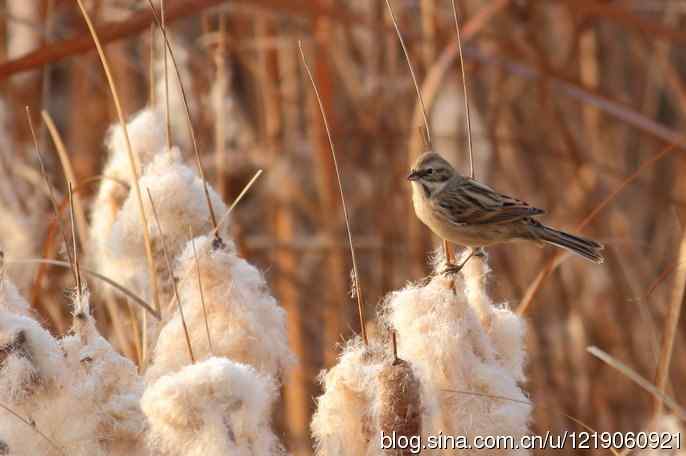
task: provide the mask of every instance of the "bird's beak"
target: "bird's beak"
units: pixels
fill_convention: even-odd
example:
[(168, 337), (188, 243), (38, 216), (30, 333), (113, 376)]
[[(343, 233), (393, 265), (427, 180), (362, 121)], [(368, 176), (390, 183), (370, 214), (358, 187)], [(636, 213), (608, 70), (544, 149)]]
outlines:
[(419, 179), (420, 177), (420, 173), (416, 170), (410, 170), (412, 171), (408, 174), (407, 179), (410, 181), (415, 181)]

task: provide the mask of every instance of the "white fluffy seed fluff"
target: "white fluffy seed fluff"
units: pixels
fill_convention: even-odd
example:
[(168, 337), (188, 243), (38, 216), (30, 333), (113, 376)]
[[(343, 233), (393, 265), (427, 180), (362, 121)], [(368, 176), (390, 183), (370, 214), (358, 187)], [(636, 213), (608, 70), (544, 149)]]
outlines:
[[(182, 163), (179, 150), (174, 148), (170, 151), (156, 155), (139, 181), (146, 213), (152, 247), (155, 258), (163, 299), (163, 306), (167, 305), (172, 295), (172, 285), (163, 251), (163, 244), (147, 192), (149, 190), (154, 202), (168, 252), (172, 261), (181, 251), (190, 238), (189, 227), (196, 233), (207, 233), (213, 228), (202, 181), (192, 169)], [(134, 288), (149, 292), (147, 267), (142, 223), (137, 196), (132, 191), (123, 205), (114, 222), (108, 242), (108, 247), (112, 258), (125, 265), (112, 273), (115, 279), (135, 284)], [(209, 187), (209, 194), (215, 214), (219, 217), (226, 211), (226, 206), (215, 191)], [(222, 237), (227, 237), (225, 223), (221, 232)]]
[[(450, 279), (438, 274), (425, 286), (411, 285), (387, 296), (380, 318), (382, 327), (396, 332), (399, 357), (408, 363), (419, 384), (422, 435), (461, 435), (471, 438), (477, 435), (512, 435), (515, 439), (527, 433), (531, 407), (519, 385), (524, 379), (524, 322), (507, 308), (494, 306), (484, 289), (484, 275), (488, 268), (477, 258), (465, 272), (467, 285), (462, 274)], [(383, 406), (378, 380), (380, 370), (388, 360), (390, 349), (366, 348), (357, 340), (345, 346), (338, 363), (323, 376), (324, 394), (318, 399), (317, 410), (312, 421), (312, 430), (317, 446), (317, 456), (335, 456), (382, 455), (386, 452), (380, 448), (379, 407)], [(527, 451), (499, 450), (491, 454), (526, 455)], [(454, 454), (454, 450), (426, 450), (427, 454)], [(478, 453), (466, 451), (459, 454), (469, 455)]]
[[(91, 258), (97, 270), (109, 277), (116, 277), (117, 271), (126, 270), (126, 265), (112, 257), (110, 246), (110, 234), (117, 215), (128, 196), (134, 181), (132, 175), (127, 146), (123, 130), (120, 125), (114, 125), (109, 131), (106, 145), (109, 152), (109, 158), (103, 172), (104, 177), (100, 185), (92, 207), (90, 232)], [(166, 147), (163, 118), (157, 110), (145, 109), (135, 115), (128, 123), (127, 127), (133, 151), (140, 158), (140, 166), (144, 167), (150, 162), (155, 154), (163, 151)]]
[(368, 349), (360, 339), (356, 338), (345, 345), (337, 364), (320, 377), (325, 391), (317, 400), (317, 408), (311, 422), (312, 433), (316, 445), (315, 449), (318, 456), (354, 456), (381, 455), (378, 438), (375, 434), (374, 409), (378, 393), (378, 377), (384, 364), (385, 355), (380, 347), (374, 345)]
[(56, 340), (32, 318), (0, 310), (0, 398), (3, 402), (15, 404), (25, 400), (36, 394), (52, 387), (60, 381), (67, 374), (63, 354)]
[[(179, 281), (179, 292), (195, 357), (199, 360), (212, 356), (222, 356), (251, 366), (278, 379), (284, 370), (293, 363), (294, 357), (288, 346), (286, 326), (286, 313), (269, 291), (263, 276), (258, 269), (236, 255), (233, 247), (229, 245), (219, 245), (212, 237), (200, 236), (187, 244), (185, 249), (178, 259), (175, 274)], [(152, 381), (163, 375), (176, 371), (190, 362), (180, 315), (177, 309), (161, 330), (153, 355), (152, 364), (146, 373), (147, 380)], [(210, 352), (197, 275), (193, 243), (197, 252), (210, 336), (214, 353)]]
[(278, 393), (277, 386), (270, 376), (258, 373), (254, 368), (225, 358), (213, 358), (188, 366), (174, 374), (163, 376), (147, 388), (141, 402), (149, 423), (148, 444), (156, 454), (168, 456), (275, 456), (285, 454), (270, 426), (273, 405)]
[(0, 400), (21, 416), (35, 423), (35, 427), (48, 438), (41, 437), (35, 429), (3, 411), (0, 421), (0, 439), (10, 448), (10, 454), (52, 455), (65, 454), (81, 456), (104, 455), (142, 455), (142, 438), (145, 427), (145, 419), (139, 407), (143, 384), (132, 363), (114, 351), (108, 342), (100, 336), (88, 311), (88, 294), (84, 293), (77, 301), (74, 334), (57, 341), (33, 319), (0, 311)]
[[(463, 275), (455, 276), (453, 289), (450, 279), (437, 274), (425, 287), (412, 285), (390, 295), (386, 300), (383, 318), (386, 325), (397, 332), (399, 356), (412, 364), (421, 384), (422, 392), (424, 433), (472, 436), (479, 435), (510, 435), (517, 438), (527, 433), (531, 406), (517, 401), (528, 401), (519, 385), (524, 379), (524, 322), (508, 309), (494, 307), (483, 290), (483, 278), (471, 277), (466, 293)], [(523, 455), (527, 451), (501, 450), (492, 454)], [(477, 263), (471, 267), (483, 271)], [(477, 297), (479, 302), (470, 302)], [(472, 261), (483, 261), (477, 258)]]
[[(158, 244), (161, 250), (161, 238), (147, 194), (149, 190), (155, 205), (171, 259), (175, 258), (182, 250), (190, 238), (189, 227), (196, 233), (207, 233), (213, 228), (202, 181), (194, 170), (182, 163), (179, 150), (175, 148), (169, 152), (156, 155), (147, 167), (139, 182), (141, 190), (145, 197), (144, 201), (152, 242)], [(112, 248), (117, 255), (129, 257), (135, 256), (144, 261), (144, 252), (143, 229), (137, 201), (133, 194), (124, 203), (113, 227), (112, 238)], [(215, 214), (220, 218), (227, 209), (221, 198), (212, 188), (207, 187)], [(226, 233), (222, 231), (221, 236), (226, 237)]]
[[(4, 410), (0, 411), (0, 439), (9, 449), (9, 454), (25, 455), (52, 455), (65, 454), (83, 456), (104, 454), (100, 449), (94, 425), (86, 414), (89, 406), (73, 394), (71, 373), (59, 343), (33, 319), (0, 310), (0, 401), (20, 416), (35, 424), (29, 426)], [(36, 429), (46, 435), (47, 439), (40, 436)], [(65, 415), (75, 418), (65, 420)]]
[(63, 338), (62, 344), (72, 377), (73, 395), (88, 404), (91, 408), (87, 413), (96, 426), (96, 431), (103, 450), (112, 455), (134, 454), (139, 448), (145, 425), (145, 420), (138, 403), (143, 392), (143, 382), (132, 362), (115, 351), (108, 341), (99, 334), (89, 310), (89, 297), (87, 293), (76, 299), (73, 335)]
[(7, 312), (15, 315), (24, 316), (30, 316), (30, 307), (28, 303), (19, 292), (13, 282), (5, 277), (4, 278), (0, 277), (0, 312)]

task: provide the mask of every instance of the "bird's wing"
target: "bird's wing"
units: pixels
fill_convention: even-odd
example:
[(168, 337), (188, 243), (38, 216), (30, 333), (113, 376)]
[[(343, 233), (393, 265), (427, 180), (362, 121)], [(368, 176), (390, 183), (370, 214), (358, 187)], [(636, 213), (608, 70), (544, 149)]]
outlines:
[(473, 180), (469, 179), (455, 184), (446, 186), (442, 191), (431, 198), (434, 207), (439, 215), (452, 223), (465, 225), (494, 224), (508, 223), (532, 216), (544, 213), (542, 209), (535, 208), (520, 200), (499, 193), (484, 185)]

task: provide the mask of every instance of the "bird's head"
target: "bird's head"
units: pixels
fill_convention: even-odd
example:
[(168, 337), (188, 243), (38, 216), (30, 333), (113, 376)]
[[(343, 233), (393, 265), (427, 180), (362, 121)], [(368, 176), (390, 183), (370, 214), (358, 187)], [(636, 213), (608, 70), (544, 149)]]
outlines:
[(438, 154), (433, 152), (426, 152), (417, 158), (411, 171), (408, 175), (407, 179), (421, 185), (430, 194), (441, 187), (455, 175), (455, 171), (451, 164)]

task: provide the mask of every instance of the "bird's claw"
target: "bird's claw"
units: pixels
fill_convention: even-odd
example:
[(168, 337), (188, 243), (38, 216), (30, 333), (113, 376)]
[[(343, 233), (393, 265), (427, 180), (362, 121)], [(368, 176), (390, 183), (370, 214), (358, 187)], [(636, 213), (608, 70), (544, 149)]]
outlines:
[(464, 263), (457, 265), (449, 265), (441, 271), (441, 274), (446, 277), (455, 275), (461, 271), (464, 265)]

